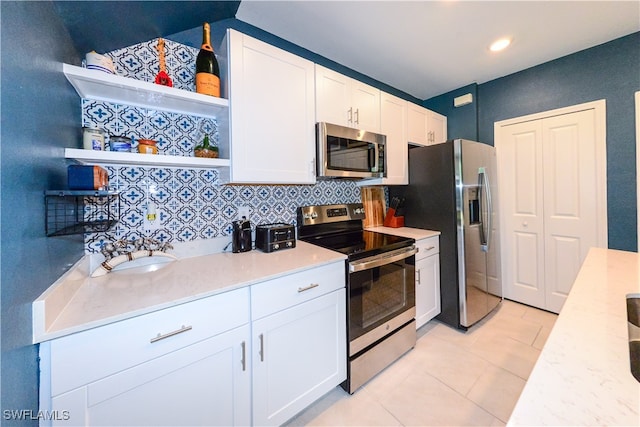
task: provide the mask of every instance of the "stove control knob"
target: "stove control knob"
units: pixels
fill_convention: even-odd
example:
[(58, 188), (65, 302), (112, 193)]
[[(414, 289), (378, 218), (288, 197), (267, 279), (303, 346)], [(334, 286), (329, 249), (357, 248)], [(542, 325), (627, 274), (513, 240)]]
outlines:
[(277, 243), (276, 243), (273, 245), (273, 249), (276, 250), (280, 248), (280, 245)]
[(287, 248), (288, 247), (292, 247), (293, 243), (290, 241), (286, 243)]
[(312, 219), (316, 219), (318, 216), (317, 212), (312, 212), (310, 213), (305, 213), (303, 216), (303, 218), (307, 220)]

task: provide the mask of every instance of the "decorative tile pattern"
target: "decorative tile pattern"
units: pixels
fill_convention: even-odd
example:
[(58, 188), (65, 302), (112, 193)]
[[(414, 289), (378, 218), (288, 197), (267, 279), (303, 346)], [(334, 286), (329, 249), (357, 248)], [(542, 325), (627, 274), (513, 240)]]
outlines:
[[(205, 134), (209, 134), (211, 143), (217, 146), (219, 142), (216, 119), (179, 114), (92, 100), (82, 99), (82, 126), (102, 128), (110, 135), (125, 136), (132, 138), (132, 148), (137, 150), (137, 139), (144, 138), (156, 140), (160, 154), (182, 155), (191, 156), (195, 145), (203, 140)], [(159, 70), (158, 48), (158, 38), (150, 40), (104, 54), (112, 59), (118, 75), (148, 82), (153, 82)], [(195, 62), (199, 49), (165, 39), (165, 59), (167, 71), (173, 82), (173, 87), (195, 92)]]
[[(153, 82), (159, 70), (159, 63), (157, 47), (158, 39), (157, 38), (141, 43), (106, 53), (105, 56), (111, 57), (118, 75), (148, 82)], [(195, 62), (199, 49), (165, 39), (165, 59), (166, 71), (172, 80), (173, 87), (191, 91), (195, 91), (194, 75), (195, 71)]]
[(209, 134), (212, 145), (217, 146), (219, 142), (219, 138), (217, 121), (212, 118), (186, 115), (94, 100), (82, 99), (81, 103), (82, 111), (82, 127), (95, 127), (105, 130), (109, 136), (126, 136), (132, 139), (132, 151), (137, 150), (137, 140), (143, 138), (156, 140), (159, 154), (193, 156), (193, 148), (203, 140), (205, 134)]
[[(275, 222), (296, 223), (296, 207), (307, 205), (361, 202), (360, 190), (353, 181), (342, 181), (338, 180), (320, 181), (314, 185), (293, 185), (289, 186), (267, 185), (254, 186), (248, 185), (219, 185), (217, 171), (204, 169), (160, 168), (120, 166), (107, 166), (110, 185), (121, 192), (121, 221), (109, 231), (87, 234), (85, 238), (85, 248), (87, 252), (98, 253), (104, 242), (127, 238), (151, 237), (163, 241), (177, 241), (182, 242), (231, 235), (231, 222), (237, 218), (239, 206), (249, 206), (250, 219), (254, 225)], [(162, 227), (153, 231), (145, 231), (143, 220), (149, 200), (156, 205)]]
[[(314, 185), (271, 186), (267, 185), (254, 186), (222, 185), (218, 182), (218, 172), (210, 169), (192, 169), (161, 167), (107, 166), (110, 186), (120, 192), (121, 214), (119, 223), (107, 232), (89, 233), (85, 235), (85, 252), (98, 253), (103, 243), (123, 238), (132, 239), (151, 237), (163, 242), (177, 241), (183, 242), (231, 235), (231, 222), (237, 218), (239, 206), (249, 206), (251, 223), (256, 224), (279, 222), (295, 223), (297, 206), (310, 205), (361, 202), (360, 190), (354, 182), (338, 180), (321, 181)], [(166, 112), (106, 102), (82, 99), (82, 126), (104, 128), (109, 134), (132, 137), (133, 143), (132, 150), (136, 150), (138, 138), (156, 139), (160, 154), (192, 156), (194, 146), (208, 133), (213, 145), (218, 145), (219, 137), (215, 119)], [(152, 82), (158, 70), (156, 39), (108, 53), (113, 60), (119, 75)], [(196, 49), (166, 40), (166, 52), (167, 70), (176, 88), (194, 91), (193, 79)], [(162, 227), (152, 231), (145, 231), (143, 222), (148, 202), (156, 204)]]

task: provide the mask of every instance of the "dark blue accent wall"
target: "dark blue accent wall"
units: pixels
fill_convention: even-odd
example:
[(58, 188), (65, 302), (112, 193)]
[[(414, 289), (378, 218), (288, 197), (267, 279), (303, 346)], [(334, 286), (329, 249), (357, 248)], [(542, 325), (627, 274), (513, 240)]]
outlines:
[[(474, 141), (479, 141), (477, 123), (478, 106), (477, 97), (477, 91), (478, 85), (474, 83), (428, 100), (423, 103), (424, 107), (441, 114), (447, 116), (447, 135), (451, 138), (456, 138), (468, 139)], [(471, 94), (473, 98), (473, 102), (464, 106), (454, 107), (453, 99), (466, 94)]]
[[(634, 93), (640, 89), (640, 32), (585, 50), (479, 85), (477, 92), (477, 117), (478, 140), (494, 145), (494, 123), (503, 120), (602, 99), (606, 99), (608, 236), (609, 248), (634, 251), (638, 248), (636, 218), (636, 157)], [(464, 122), (474, 120), (464, 109), (446, 108), (447, 104), (453, 106), (453, 98), (465, 92), (466, 87), (426, 101), (424, 105), (448, 116), (449, 136), (454, 138), (472, 128), (473, 124)]]
[(155, 1), (83, 1), (53, 0), (54, 7), (69, 32), (78, 52), (84, 53), (94, 50), (98, 52), (107, 52), (170, 34), (200, 26), (205, 22), (211, 22), (234, 17), (241, 1), (203, 1), (165, 0), (161, 2)]
[(64, 147), (79, 145), (80, 107), (79, 98), (62, 73), (62, 62), (78, 63), (79, 59), (71, 44), (68, 34), (53, 9), (51, 2), (1, 1), (0, 6), (1, 34), (1, 136), (0, 151), (1, 259), (0, 267), (1, 343), (1, 425), (6, 426), (37, 425), (37, 421), (4, 419), (5, 410), (33, 410), (38, 411), (38, 371), (37, 346), (32, 345), (31, 303), (83, 255), (82, 236), (63, 238), (46, 238), (44, 227), (44, 190), (64, 188), (66, 181), (66, 163), (64, 159)]

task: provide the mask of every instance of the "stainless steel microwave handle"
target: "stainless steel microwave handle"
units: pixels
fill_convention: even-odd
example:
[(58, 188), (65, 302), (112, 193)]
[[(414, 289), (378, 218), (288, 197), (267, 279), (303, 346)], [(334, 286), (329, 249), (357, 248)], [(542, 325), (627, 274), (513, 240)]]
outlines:
[(395, 251), (391, 253), (373, 257), (367, 258), (364, 260), (352, 262), (349, 263), (349, 272), (356, 272), (377, 267), (395, 262), (409, 257), (416, 254), (419, 250), (414, 246), (413, 246), (401, 251)]
[(379, 146), (378, 144), (372, 144), (374, 145), (372, 162), (371, 163), (372, 171), (378, 172), (380, 170), (379, 159), (380, 161)]

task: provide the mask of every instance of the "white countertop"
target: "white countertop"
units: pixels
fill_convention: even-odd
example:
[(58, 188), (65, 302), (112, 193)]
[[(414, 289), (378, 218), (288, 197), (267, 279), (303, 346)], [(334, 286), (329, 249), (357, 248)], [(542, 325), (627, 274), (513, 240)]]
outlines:
[(568, 297), (511, 416), (508, 425), (564, 425), (590, 426), (595, 425), (640, 425), (640, 383), (630, 374), (626, 306), (626, 294), (640, 292), (640, 257), (639, 253), (592, 248), (580, 270)]
[(101, 277), (93, 278), (89, 277), (88, 259), (83, 259), (57, 281), (33, 303), (33, 342), (37, 343), (95, 327), (217, 294), (314, 267), (347, 259), (343, 254), (297, 240), (296, 248), (267, 253), (256, 250), (243, 253), (219, 253), (115, 271)]
[(372, 231), (388, 234), (396, 235), (402, 237), (413, 238), (416, 240), (437, 236), (441, 234), (439, 231), (435, 231), (415, 228), (407, 227), (402, 227), (396, 228), (381, 226), (374, 227), (368, 227), (365, 229)]

